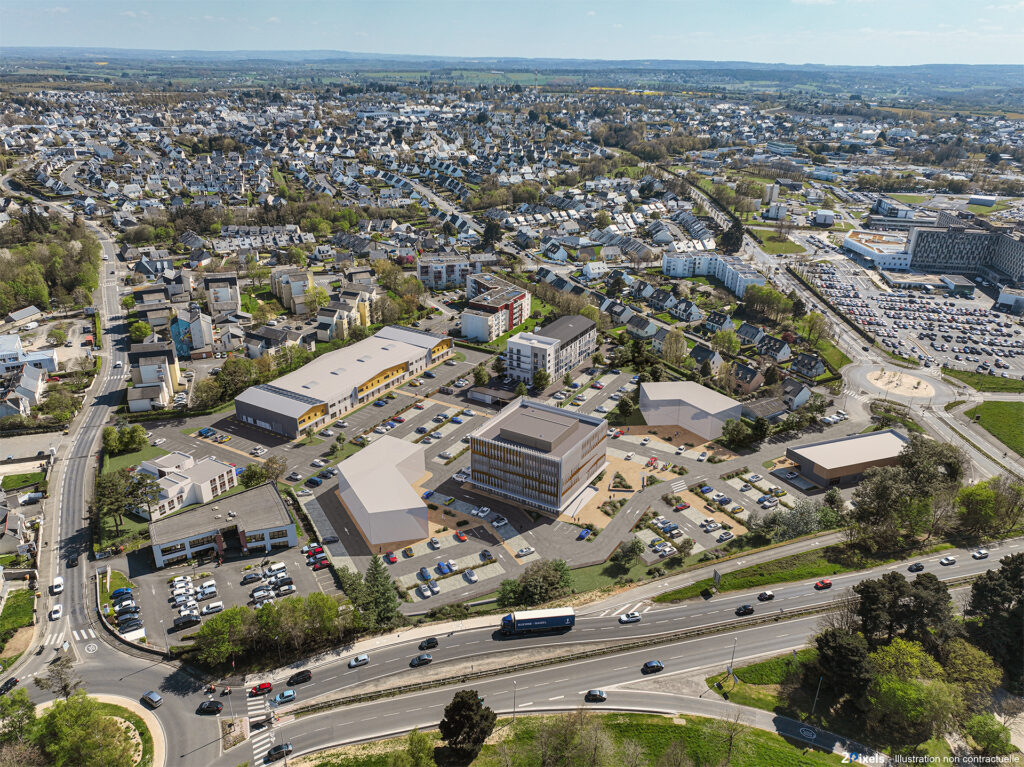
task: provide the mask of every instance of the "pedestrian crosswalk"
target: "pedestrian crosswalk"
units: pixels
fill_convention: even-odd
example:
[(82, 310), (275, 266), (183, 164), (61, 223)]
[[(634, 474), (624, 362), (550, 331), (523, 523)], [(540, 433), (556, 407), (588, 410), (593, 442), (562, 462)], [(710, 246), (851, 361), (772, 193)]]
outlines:
[(261, 723), (269, 710), (269, 703), (265, 696), (246, 698), (247, 714), (250, 720), (251, 741), (253, 752), (253, 763), (258, 764), (263, 762), (266, 754), (274, 744), (275, 738), (272, 728), (272, 722), (261, 725), (261, 729), (253, 730), (254, 723)]
[(72, 630), (72, 635), (76, 641), (84, 641), (97, 638), (96, 632), (92, 629), (82, 629), (81, 631), (77, 630)]
[(673, 481), (670, 489), (674, 492), (678, 492), (686, 489), (690, 483), (690, 482), (684, 479)]

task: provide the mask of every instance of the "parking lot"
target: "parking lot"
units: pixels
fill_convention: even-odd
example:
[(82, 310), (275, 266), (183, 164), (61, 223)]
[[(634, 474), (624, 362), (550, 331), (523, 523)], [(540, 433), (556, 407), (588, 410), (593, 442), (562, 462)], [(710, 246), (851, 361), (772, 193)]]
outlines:
[(1024, 334), (1017, 319), (992, 311), (993, 299), (979, 287), (973, 298), (937, 295), (915, 290), (882, 290), (867, 277), (855, 278), (850, 273), (851, 267), (839, 268), (833, 264), (817, 264), (810, 273), (819, 288), (836, 306), (878, 339), (879, 343), (893, 352), (919, 361), (924, 367), (943, 366), (1009, 378), (1021, 377), (1024, 372)]
[(177, 577), (189, 577), (194, 590), (212, 580), (216, 586), (216, 593), (202, 598), (196, 593), (194, 609), (200, 612), (202, 621), (207, 617), (201, 611), (218, 602), (226, 608), (242, 605), (255, 606), (251, 594), (256, 587), (267, 584), (266, 578), (243, 585), (242, 580), (246, 574), (258, 572), (273, 563), (284, 563), (295, 588), (293, 595), (305, 596), (315, 591), (324, 591), (334, 582), (328, 571), (314, 572), (307, 563), (299, 547), (276, 551), (268, 557), (260, 553), (227, 562), (218, 567), (209, 562), (194, 567), (180, 566), (148, 571), (143, 574), (132, 573), (132, 579), (139, 587), (135, 590), (136, 602), (140, 605), (148, 636), (153, 642), (170, 644), (178, 641), (174, 636), (182, 631), (196, 631), (197, 627), (175, 628), (174, 620), (180, 616), (183, 606), (175, 603), (171, 581)]

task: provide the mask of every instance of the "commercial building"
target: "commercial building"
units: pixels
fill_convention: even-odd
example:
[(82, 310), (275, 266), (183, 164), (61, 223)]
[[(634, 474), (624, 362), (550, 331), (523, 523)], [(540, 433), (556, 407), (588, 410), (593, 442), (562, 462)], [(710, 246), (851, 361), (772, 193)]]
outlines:
[(526, 290), (487, 273), (468, 274), (466, 281), (466, 294), (468, 301), (468, 307), (461, 315), (461, 325), (463, 336), (468, 339), (485, 342), (491, 341), (504, 333), (521, 324), (530, 316), (531, 304), (531, 294)]
[(254, 550), (269, 553), (274, 549), (295, 546), (297, 542), (296, 526), (274, 483), (270, 482), (220, 500), (151, 521), (149, 525), (151, 548), (157, 568), (192, 559), (199, 555), (215, 556), (221, 559), (229, 555), (246, 555)]
[(472, 484), (479, 489), (545, 513), (559, 515), (586, 488), (606, 463), (607, 423), (599, 417), (571, 412), (524, 398), (518, 398), (470, 436)]
[(787, 449), (787, 458), (795, 462), (802, 476), (822, 486), (828, 486), (858, 480), (869, 468), (895, 464), (908, 441), (906, 437), (897, 431), (890, 429), (804, 445)]
[(750, 285), (766, 285), (764, 276), (737, 257), (710, 252), (693, 251), (684, 253), (664, 253), (662, 263), (663, 274), (670, 277), (685, 278), (697, 276), (713, 276), (738, 297), (742, 297)]
[(796, 153), (797, 149), (795, 144), (778, 141), (768, 141), (766, 144), (766, 150), (771, 153), (782, 156), (790, 156)]
[(212, 457), (206, 457), (197, 461), (186, 453), (175, 451), (164, 456), (141, 462), (137, 471), (154, 476), (160, 488), (159, 495), (150, 508), (141, 507), (135, 511), (139, 516), (155, 520), (188, 506), (208, 502), (238, 485), (236, 467)]
[(185, 388), (182, 382), (175, 346), (170, 342), (151, 342), (131, 345), (128, 355), (132, 384), (127, 390), (128, 407), (131, 412), (139, 412), (166, 407), (170, 402), (174, 392)]
[(420, 495), (411, 485), (424, 479), (426, 472), (423, 447), (385, 434), (338, 465), (338, 490), (340, 499), (356, 527), (371, 549), (383, 548), (396, 549), (428, 537), (428, 510)]
[(724, 423), (729, 419), (740, 420), (742, 405), (733, 399), (694, 382), (680, 381), (676, 382), (651, 382), (640, 385), (639, 407), (647, 425), (676, 425), (707, 440), (715, 439), (721, 436)]
[(596, 323), (581, 315), (567, 315), (533, 333), (521, 332), (509, 338), (506, 351), (506, 376), (532, 385), (534, 373), (542, 369), (548, 372), (552, 381), (556, 381), (569, 371), (590, 360), (597, 347)]
[(447, 359), (454, 353), (451, 338), (399, 326), (386, 326), (371, 337), (319, 357), (297, 370), (267, 384), (260, 384), (247, 389), (235, 399), (236, 418), (244, 423), (292, 438), (297, 437), (306, 430), (315, 430), (417, 376), (426, 369)]
[(1024, 236), (1019, 232), (999, 228), (985, 222), (974, 222), (956, 217), (946, 212), (939, 212), (936, 227), (918, 227), (911, 231), (907, 248), (911, 256), (911, 268), (925, 272), (957, 274), (979, 274), (997, 283), (1018, 286), (1024, 283)]
[(881, 270), (907, 270), (910, 266), (910, 255), (906, 249), (906, 234), (858, 230), (853, 230), (846, 235), (842, 247), (865, 258)]
[(0, 335), (0, 376), (20, 371), (25, 364), (51, 373), (57, 371), (57, 354), (56, 349), (50, 349), (25, 352), (20, 337), (16, 334)]

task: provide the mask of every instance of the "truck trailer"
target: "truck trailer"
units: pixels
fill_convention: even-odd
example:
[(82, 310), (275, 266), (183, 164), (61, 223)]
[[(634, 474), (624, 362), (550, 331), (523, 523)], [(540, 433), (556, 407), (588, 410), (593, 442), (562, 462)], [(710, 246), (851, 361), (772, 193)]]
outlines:
[(514, 611), (502, 618), (500, 631), (505, 635), (519, 635), (563, 630), (568, 632), (575, 624), (575, 615), (573, 607), (558, 608), (523, 611)]

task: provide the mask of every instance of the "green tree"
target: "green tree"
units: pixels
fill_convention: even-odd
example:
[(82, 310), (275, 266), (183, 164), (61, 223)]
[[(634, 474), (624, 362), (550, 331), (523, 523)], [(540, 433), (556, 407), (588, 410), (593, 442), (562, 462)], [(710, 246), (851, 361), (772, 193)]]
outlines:
[(501, 609), (507, 609), (518, 606), (522, 603), (521, 591), (520, 584), (515, 579), (505, 579), (500, 584), (497, 592), (496, 601), (497, 606)]
[(961, 487), (956, 496), (956, 508), (959, 520), (959, 525), (966, 533), (974, 535), (991, 533), (996, 526), (997, 519), (996, 512), (996, 494), (986, 481)]
[(999, 756), (1011, 754), (1016, 750), (1011, 741), (1011, 733), (1008, 727), (999, 722), (991, 713), (980, 713), (971, 717), (964, 726), (964, 731), (974, 742), (981, 754), (989, 756)]
[(1002, 682), (1002, 671), (988, 654), (963, 639), (958, 637), (947, 642), (941, 647), (942, 663), (945, 680), (957, 688), (967, 712), (980, 712), (986, 710), (992, 701), (992, 693)]
[(765, 372), (765, 385), (772, 386), (778, 383), (781, 379), (781, 374), (778, 366), (771, 364)]
[(254, 614), (247, 606), (235, 606), (222, 611), (208, 618), (194, 635), (193, 642), (197, 659), (208, 666), (217, 667), (240, 656), (249, 650), (249, 639), (253, 633), (255, 619)]
[(287, 469), (287, 462), (279, 456), (273, 455), (266, 460), (263, 464), (263, 470), (268, 480), (276, 483), (284, 474)]
[(193, 407), (200, 410), (212, 408), (219, 404), (222, 400), (224, 395), (223, 390), (219, 382), (214, 378), (204, 378), (194, 385), (192, 395), (192, 401)]
[(890, 572), (877, 579), (866, 579), (854, 585), (853, 590), (859, 598), (857, 609), (861, 630), (868, 641), (874, 646), (892, 641), (906, 626), (906, 612), (902, 607), (902, 601), (910, 599), (910, 586), (903, 575), (897, 572)]
[(28, 742), (36, 722), (35, 705), (28, 696), (27, 690), (23, 687), (19, 687), (8, 694), (0, 698), (0, 743), (13, 743)]
[(601, 352), (597, 352), (592, 355), (592, 362), (593, 366), (598, 367), (604, 366), (607, 363), (604, 356)]
[(617, 410), (623, 418), (628, 418), (634, 414), (636, 408), (632, 400), (628, 397), (624, 397), (618, 401)]
[(864, 708), (864, 696), (873, 678), (867, 642), (862, 634), (852, 631), (830, 627), (814, 638), (818, 655), (813, 667), (814, 673), (809, 675), (808, 684), (817, 684), (817, 677), (821, 676), (824, 689), (830, 690), (838, 697), (847, 696), (855, 706)]
[(504, 362), (501, 357), (495, 357), (492, 363), (491, 368), (494, 373), (498, 375), (503, 375), (506, 371), (506, 366)]
[(414, 728), (407, 736), (405, 750), (393, 752), (389, 755), (388, 767), (435, 767), (435, 762), (433, 758), (434, 742), (430, 736)]
[(629, 541), (621, 544), (612, 555), (611, 561), (627, 569), (637, 562), (646, 550), (644, 543), (638, 537), (632, 536)]
[(545, 369), (540, 369), (535, 372), (532, 379), (533, 387), (538, 391), (543, 391), (550, 385), (551, 379), (550, 374)]
[(242, 484), (247, 488), (251, 488), (264, 483), (267, 479), (265, 470), (261, 464), (253, 462), (247, 465), (243, 470), (239, 478)]
[(573, 377), (570, 372), (566, 372), (563, 377), (562, 381), (563, 387), (569, 387), (573, 382)]
[(891, 676), (902, 681), (908, 681), (916, 679), (938, 679), (943, 677), (943, 670), (940, 664), (930, 656), (920, 643), (895, 637), (889, 644), (882, 646), (870, 654), (870, 662), (876, 677)]
[(473, 378), (475, 386), (485, 386), (489, 383), (490, 377), (489, 375), (482, 365), (478, 365), (473, 370)]
[(730, 330), (719, 330), (712, 336), (711, 343), (712, 347), (722, 352), (733, 355), (738, 353), (740, 346), (740, 342), (738, 337), (734, 331)]
[(607, 211), (601, 210), (595, 215), (595, 225), (600, 229), (604, 229), (611, 225), (611, 219), (610, 215)]
[(749, 444), (753, 438), (753, 434), (750, 428), (741, 420), (729, 418), (724, 422), (722, 432), (722, 438), (725, 443), (732, 447), (743, 447)]
[(82, 681), (75, 671), (70, 656), (64, 655), (49, 664), (45, 676), (37, 676), (33, 678), (34, 684), (41, 689), (55, 694), (67, 700), (74, 694), (82, 684)]
[(122, 308), (126, 310), (130, 310), (134, 308), (136, 304), (136, 301), (134, 297), (130, 295), (122, 297), (121, 304)]
[(688, 349), (688, 343), (684, 332), (678, 328), (674, 328), (667, 333), (662, 343), (662, 356), (668, 363), (678, 365), (687, 357)]
[(734, 221), (729, 228), (719, 239), (719, 246), (727, 253), (735, 253), (743, 246), (744, 233), (744, 229), (742, 225), (739, 221)]
[(55, 767), (133, 767), (135, 746), (125, 730), (112, 718), (101, 713), (97, 702), (82, 691), (77, 691), (64, 700), (59, 700), (40, 718), (36, 740), (51, 758)]
[(751, 428), (751, 433), (753, 441), (761, 441), (767, 438), (771, 431), (771, 423), (765, 418), (759, 417), (755, 419)]
[(1019, 691), (1024, 687), (1024, 665), (1021, 648), (1024, 648), (1024, 589), (1020, 588), (1024, 580), (1024, 552), (1002, 557), (999, 569), (985, 571), (972, 583), (970, 596), (964, 613), (968, 620), (967, 629), (974, 643), (988, 653), (1007, 675), (1009, 689)]
[(523, 603), (528, 606), (539, 604), (567, 595), (572, 592), (573, 578), (571, 572), (563, 560), (544, 560), (529, 564), (518, 579), (520, 586), (520, 597)]
[(63, 345), (67, 339), (67, 335), (65, 330), (58, 326), (53, 326), (48, 330), (47, 339), (52, 345), (57, 346)]
[(440, 733), (450, 750), (467, 763), (476, 758), (487, 739), (493, 731), (497, 716), (493, 710), (484, 705), (476, 689), (469, 689), (456, 692), (446, 709), (439, 726)]
[(940, 680), (926, 679), (903, 680), (891, 675), (881, 675), (874, 680), (868, 692), (871, 727), (896, 743), (918, 745), (950, 727), (958, 709), (955, 689)]
[(392, 580), (386, 569), (382, 559), (378, 555), (374, 554), (371, 559), (364, 576), (364, 582), (368, 598), (366, 611), (371, 615), (375, 625), (381, 628), (389, 627), (399, 618), (399, 601)]
[(316, 285), (307, 290), (305, 294), (305, 303), (308, 314), (315, 315), (319, 310), (327, 305), (330, 301), (330, 296), (324, 287)]
[(152, 334), (152, 327), (147, 323), (142, 321), (138, 321), (131, 324), (129, 331), (130, 340), (134, 343), (141, 343)]
[(523, 397), (528, 395), (528, 390), (526, 385), (524, 382), (520, 381), (517, 385), (514, 391), (515, 396), (519, 397)]
[(502, 230), (500, 224), (496, 221), (489, 219), (484, 228), (482, 239), (482, 248), (486, 250), (492, 247), (502, 239)]

